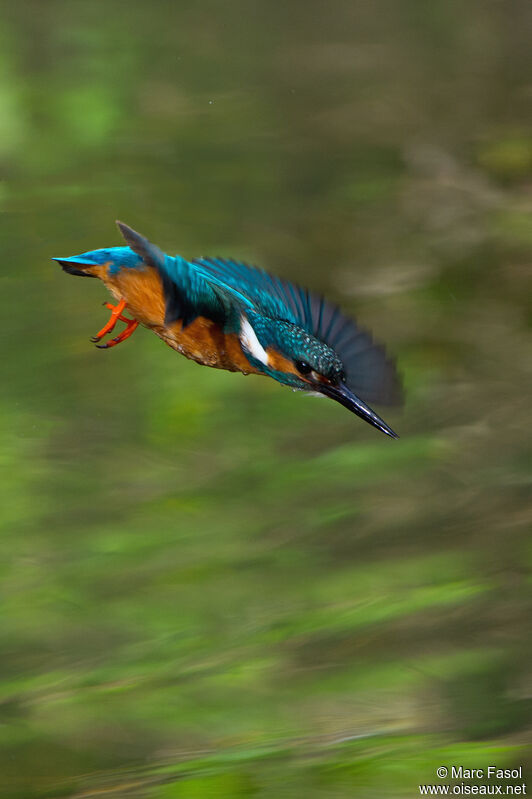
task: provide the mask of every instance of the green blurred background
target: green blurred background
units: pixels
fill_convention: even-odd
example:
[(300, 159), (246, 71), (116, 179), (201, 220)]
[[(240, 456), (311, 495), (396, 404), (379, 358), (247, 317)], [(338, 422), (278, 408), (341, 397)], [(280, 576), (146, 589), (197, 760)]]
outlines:
[[(529, 0), (267, 2), (263, 0), (148, 2), (0, 1), (0, 192), (2, 341), (0, 481), (0, 780), (2, 797), (260, 797), (413, 797), (441, 764), (524, 765), (531, 737), (530, 618), (532, 229), (532, 10)], [(114, 219), (120, 217), (172, 253), (234, 255), (325, 292), (370, 327), (398, 358), (407, 391), (406, 408), (383, 413), (402, 438), (392, 442), (332, 402), (304, 399), (270, 381), (204, 369), (180, 357), (143, 329), (119, 349), (100, 353), (88, 341), (108, 316), (102, 284), (65, 276), (49, 258), (121, 243)]]

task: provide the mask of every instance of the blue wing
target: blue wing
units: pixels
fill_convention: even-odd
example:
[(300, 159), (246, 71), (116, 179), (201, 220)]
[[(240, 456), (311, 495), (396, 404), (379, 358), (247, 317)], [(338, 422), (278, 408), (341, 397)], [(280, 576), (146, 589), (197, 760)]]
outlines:
[(211, 318), (219, 318), (222, 322), (225, 314), (223, 304), (214, 289), (190, 262), (178, 255), (174, 257), (169, 256), (139, 233), (117, 219), (117, 225), (130, 248), (149, 266), (157, 270), (161, 276), (165, 301), (165, 325), (181, 320), (185, 327), (200, 315), (207, 315)]
[(375, 343), (370, 335), (342, 313), (337, 306), (301, 287), (241, 262), (223, 258), (199, 258), (190, 262), (179, 256), (172, 258), (127, 225), (117, 222), (129, 247), (149, 265), (158, 270), (163, 281), (166, 305), (165, 323), (180, 320), (186, 325), (199, 315), (206, 315), (226, 325), (234, 324), (240, 309), (250, 309), (274, 319), (287, 321), (302, 328), (334, 349), (343, 362), (348, 386), (366, 401), (393, 405), (401, 400), (401, 388), (393, 360), (388, 359), (383, 348)]
[(190, 261), (205, 279), (226, 289), (237, 299), (253, 307), (256, 311), (272, 318), (290, 322), (302, 328), (335, 350), (344, 365), (348, 386), (367, 401), (385, 404), (396, 404), (401, 401), (402, 393), (394, 362), (387, 358), (384, 348), (374, 342), (370, 334), (342, 312), (338, 307), (321, 296), (245, 263), (224, 258), (205, 257)]
[(262, 270), (232, 259), (203, 257), (195, 259), (191, 262), (205, 277), (231, 290), (233, 294), (242, 298), (258, 312), (275, 319), (283, 319), (310, 330), (312, 323), (309, 292)]

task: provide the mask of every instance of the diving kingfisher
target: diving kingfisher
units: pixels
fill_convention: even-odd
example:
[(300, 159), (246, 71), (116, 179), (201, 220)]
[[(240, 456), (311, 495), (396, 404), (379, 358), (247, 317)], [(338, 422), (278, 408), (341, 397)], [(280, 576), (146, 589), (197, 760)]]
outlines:
[[(110, 348), (126, 340), (140, 324), (152, 330), (173, 349), (202, 365), (234, 371), (266, 375), (294, 389), (329, 397), (390, 437), (399, 437), (366, 403), (398, 404), (401, 397), (400, 383), (394, 363), (366, 332), (323, 297), (247, 264), (227, 258), (201, 257), (189, 261), (179, 255), (169, 256), (123, 222), (116, 222), (128, 246), (99, 249), (66, 258), (54, 258), (68, 274), (100, 278), (117, 303), (105, 303), (111, 311), (109, 322), (91, 339), (100, 348)], [(98, 343), (113, 331), (118, 321), (126, 323), (123, 331), (106, 343)], [(126, 308), (132, 318), (124, 315)]]

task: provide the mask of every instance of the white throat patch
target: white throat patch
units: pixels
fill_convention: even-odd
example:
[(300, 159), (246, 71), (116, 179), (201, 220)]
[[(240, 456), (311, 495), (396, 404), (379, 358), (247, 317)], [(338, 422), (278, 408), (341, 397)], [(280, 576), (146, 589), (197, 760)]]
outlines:
[(267, 366), (269, 361), (268, 355), (260, 343), (252, 326), (246, 316), (242, 315), (241, 317), (240, 340), (243, 349), (254, 358)]

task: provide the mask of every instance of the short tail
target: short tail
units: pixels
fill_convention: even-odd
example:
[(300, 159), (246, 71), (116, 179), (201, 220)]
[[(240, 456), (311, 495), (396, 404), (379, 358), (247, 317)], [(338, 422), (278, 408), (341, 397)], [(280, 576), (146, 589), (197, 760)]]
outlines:
[(76, 260), (76, 256), (69, 258), (52, 258), (52, 260), (57, 261), (65, 272), (72, 275), (87, 277), (98, 277), (97, 271), (100, 269), (100, 265), (93, 262), (85, 262), (81, 260)]

